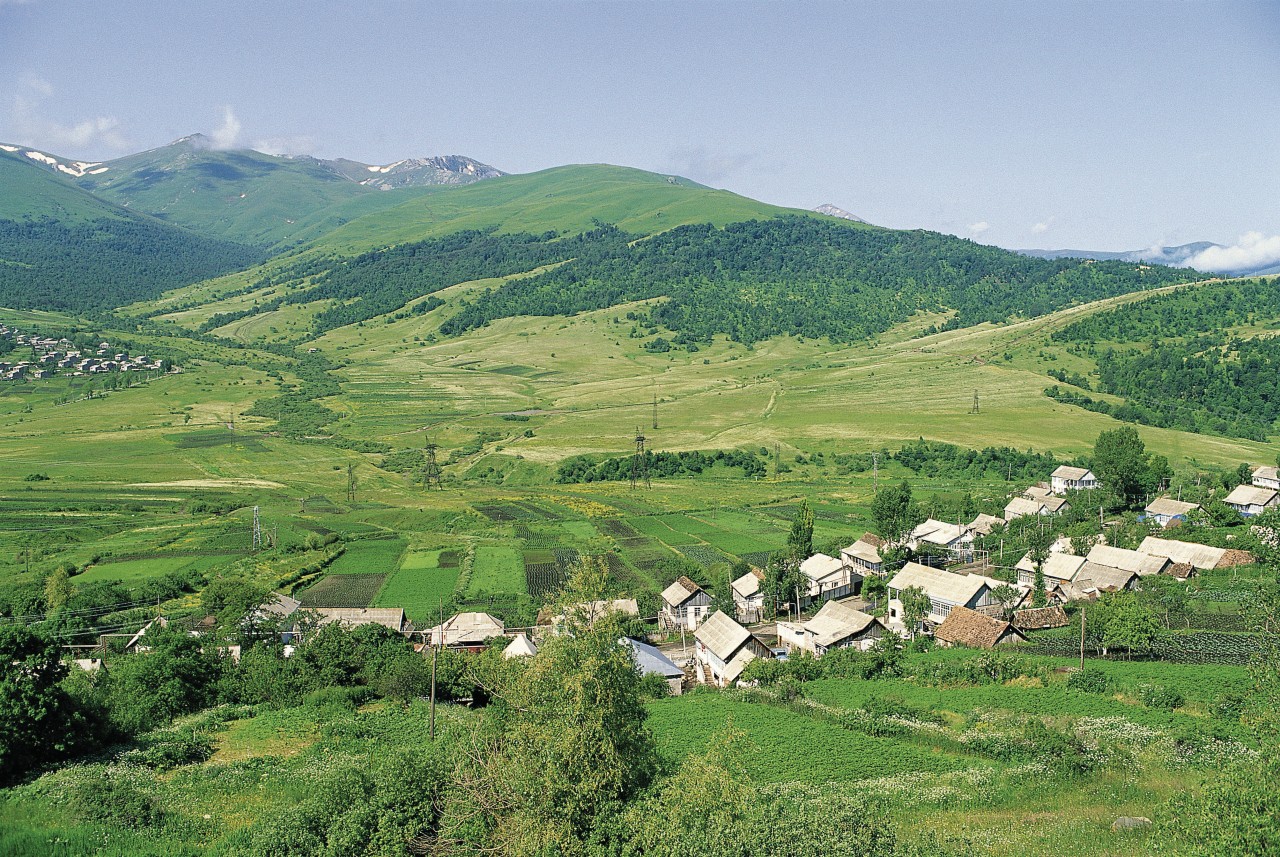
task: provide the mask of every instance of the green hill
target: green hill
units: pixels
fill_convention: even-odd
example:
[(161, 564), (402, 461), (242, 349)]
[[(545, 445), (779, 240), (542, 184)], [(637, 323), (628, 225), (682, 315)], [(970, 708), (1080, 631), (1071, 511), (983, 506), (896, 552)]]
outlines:
[(131, 219), (131, 215), (116, 205), (97, 198), (91, 193), (77, 187), (68, 180), (25, 157), (20, 151), (10, 152), (5, 147), (0, 149), (0, 220), (29, 220), (47, 218), (66, 224), (106, 219), (120, 220)]

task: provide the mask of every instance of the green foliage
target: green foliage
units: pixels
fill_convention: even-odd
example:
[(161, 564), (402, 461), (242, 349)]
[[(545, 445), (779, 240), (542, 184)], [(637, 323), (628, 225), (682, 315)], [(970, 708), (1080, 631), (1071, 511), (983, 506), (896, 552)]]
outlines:
[(898, 542), (916, 526), (924, 520), (924, 515), (913, 499), (910, 485), (905, 479), (896, 485), (887, 486), (877, 491), (872, 501), (871, 513), (879, 534), (889, 542)]
[(114, 727), (126, 735), (137, 734), (168, 723), (175, 717), (197, 711), (211, 704), (216, 697), (217, 685), (222, 676), (223, 663), (214, 652), (204, 652), (200, 641), (182, 633), (152, 625), (139, 644), (147, 650), (123, 656), (110, 664), (100, 689)]
[(1031, 259), (936, 233), (861, 229), (804, 217), (783, 217), (772, 220), (732, 223), (721, 229), (707, 224), (681, 226), (642, 241), (621, 240), (611, 232), (583, 244), (569, 262), (535, 276), (517, 279), (481, 294), (441, 328), (447, 334), (458, 334), (496, 319), (519, 315), (564, 315), (662, 296), (669, 298), (652, 309), (652, 321), (678, 333), (674, 344), (709, 341), (717, 333), (748, 344), (782, 333), (845, 342), (868, 338), (919, 311), (950, 307), (958, 311), (947, 328), (1040, 315), (1072, 303), (1125, 293), (1151, 284), (1186, 281), (1190, 273), (1106, 262)]
[[(765, 463), (752, 452), (739, 450), (718, 450), (708, 453), (693, 451), (671, 452), (656, 452), (647, 449), (645, 465), (651, 478), (667, 478), (699, 475), (717, 465), (741, 470), (743, 476), (748, 478), (762, 476), (766, 473)], [(572, 456), (559, 463), (554, 479), (558, 483), (584, 483), (629, 480), (632, 474), (633, 457), (626, 456), (611, 458), (597, 463), (589, 456)]]
[(1126, 426), (1101, 432), (1095, 442), (1092, 469), (1104, 487), (1129, 504), (1137, 502), (1143, 495), (1152, 491), (1170, 475), (1167, 461), (1161, 457), (1148, 454), (1136, 429)]
[(802, 499), (792, 523), (787, 542), (787, 550), (792, 561), (798, 563), (807, 559), (814, 554), (813, 539), (814, 515), (808, 504), (807, 500)]
[(1067, 685), (1070, 689), (1097, 694), (1106, 693), (1110, 686), (1110, 681), (1105, 671), (1093, 666), (1088, 666), (1081, 669), (1075, 670), (1068, 676)]
[(1154, 685), (1145, 685), (1140, 690), (1140, 700), (1149, 707), (1171, 710), (1181, 707), (1185, 702), (1185, 697), (1177, 689)]
[(76, 729), (83, 727), (74, 702), (58, 684), (68, 673), (61, 661), (58, 642), (43, 637), (25, 626), (4, 623), (0, 628), (0, 782), (11, 781), (37, 765), (54, 761), (64, 756), (76, 746)]
[(980, 450), (968, 449), (948, 443), (921, 438), (886, 456), (926, 478), (967, 478), (976, 479), (989, 478), (1018, 481), (1028, 480), (1037, 481), (1044, 479), (1061, 463), (1051, 455), (1028, 450), (1024, 452), (1008, 447), (986, 447)]

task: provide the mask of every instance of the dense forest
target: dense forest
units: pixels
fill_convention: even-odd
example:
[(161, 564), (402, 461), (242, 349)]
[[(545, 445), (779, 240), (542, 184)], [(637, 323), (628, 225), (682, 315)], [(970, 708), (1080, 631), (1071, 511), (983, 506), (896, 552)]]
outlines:
[(142, 220), (102, 220), (73, 225), (43, 219), (27, 221), (0, 221), (0, 306), (74, 311), (101, 310), (156, 297), (164, 291), (244, 268), (262, 261), (259, 251), (238, 244), (200, 236), (180, 229)]
[(921, 310), (953, 309), (958, 312), (947, 324), (953, 328), (1044, 314), (1071, 304), (1193, 279), (1195, 272), (1120, 263), (1032, 259), (935, 232), (856, 229), (799, 216), (731, 224), (722, 229), (707, 224), (683, 226), (645, 240), (589, 242), (591, 251), (553, 269), (485, 291), (441, 328), (447, 334), (460, 333), (495, 319), (518, 315), (566, 315), (641, 299), (670, 297), (652, 310), (653, 321), (698, 342), (718, 333), (749, 343), (782, 333), (848, 342), (871, 337)]
[[(1130, 422), (1265, 441), (1274, 431), (1280, 410), (1280, 341), (1270, 335), (1244, 339), (1230, 330), (1240, 327), (1275, 327), (1280, 313), (1280, 279), (1254, 279), (1213, 284), (1154, 297), (1087, 318), (1054, 333), (1054, 341), (1069, 343), (1069, 350), (1097, 360), (1097, 391), (1125, 397), (1125, 403), (1116, 405), (1055, 386), (1045, 392), (1054, 398)], [(1087, 379), (1058, 373), (1053, 377), (1086, 390), (1092, 389)], [(1100, 342), (1148, 343), (1142, 348), (1098, 347)]]

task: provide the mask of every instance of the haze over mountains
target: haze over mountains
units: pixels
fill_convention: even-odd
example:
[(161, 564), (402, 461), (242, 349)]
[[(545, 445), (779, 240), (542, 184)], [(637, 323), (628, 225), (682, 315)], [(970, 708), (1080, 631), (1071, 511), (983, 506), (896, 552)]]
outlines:
[(1058, 250), (1026, 249), (1017, 251), (1033, 257), (1048, 259), (1071, 258), (1102, 260), (1117, 260), (1131, 262), (1144, 262), (1177, 267), (1189, 267), (1237, 276), (1263, 275), (1280, 273), (1280, 264), (1275, 258), (1264, 255), (1259, 258), (1235, 254), (1236, 248), (1231, 248), (1212, 242), (1203, 241), (1174, 246), (1157, 246), (1142, 250), (1115, 252), (1062, 249)]

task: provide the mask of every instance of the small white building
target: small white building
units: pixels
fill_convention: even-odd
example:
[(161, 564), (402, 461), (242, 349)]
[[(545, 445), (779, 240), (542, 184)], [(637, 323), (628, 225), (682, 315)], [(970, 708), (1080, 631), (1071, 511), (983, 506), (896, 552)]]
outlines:
[[(1074, 580), (1086, 562), (1085, 558), (1063, 553), (1050, 552), (1045, 560), (1042, 567), (1047, 591), (1051, 591)], [(1029, 552), (1018, 561), (1015, 567), (1019, 584), (1026, 586), (1034, 586), (1035, 565)]]
[(659, 617), (660, 623), (664, 628), (695, 630), (707, 615), (711, 599), (708, 593), (686, 576), (681, 576), (664, 590), (661, 596), (662, 606)]
[(730, 586), (738, 621), (750, 624), (760, 621), (763, 611), (764, 594), (761, 585), (764, 581), (765, 575), (763, 571), (757, 568), (753, 568), (739, 578), (731, 582)]
[(772, 652), (768, 646), (724, 613), (717, 611), (704, 620), (695, 632), (695, 652), (699, 667), (700, 680), (722, 687), (732, 686), (740, 677), (743, 671), (752, 660), (772, 657)]
[(1174, 563), (1167, 557), (1150, 555), (1141, 551), (1135, 551), (1104, 545), (1095, 545), (1086, 557), (1087, 563), (1119, 569), (1144, 577), (1165, 572)]
[(501, 654), (504, 659), (531, 657), (536, 655), (538, 651), (537, 645), (525, 633), (518, 633), (506, 647)]
[(1271, 466), (1261, 466), (1253, 471), (1251, 482), (1253, 486), (1261, 488), (1268, 488), (1274, 490), (1280, 491), (1280, 468)]
[(992, 587), (986, 578), (976, 575), (958, 574), (909, 562), (888, 583), (889, 598), (888, 613), (890, 620), (902, 625), (904, 616), (900, 593), (909, 588), (919, 588), (930, 598), (930, 608), (924, 619), (936, 626), (945, 620), (953, 607), (962, 606), (974, 609), (993, 605), (997, 603), (991, 593)]
[(682, 668), (664, 655), (660, 650), (653, 646), (630, 638), (619, 639), (619, 644), (629, 648), (637, 671), (643, 676), (655, 674), (660, 676), (666, 681), (671, 695), (681, 695), (685, 673)]
[(885, 541), (873, 533), (867, 533), (851, 545), (841, 550), (841, 559), (850, 570), (864, 577), (868, 574), (883, 575), (882, 565), (883, 561), (880, 551), (885, 545)]
[(1270, 509), (1280, 506), (1280, 491), (1272, 488), (1263, 488), (1250, 485), (1240, 485), (1224, 498), (1223, 502), (1246, 517), (1255, 517)]
[(1050, 487), (1054, 494), (1062, 494), (1069, 490), (1089, 490), (1096, 489), (1099, 485), (1097, 478), (1089, 469), (1063, 465), (1058, 467), (1051, 475)]
[(919, 551), (923, 545), (944, 549), (957, 559), (965, 560), (972, 559), (973, 533), (960, 525), (931, 519), (929, 519), (913, 529), (907, 541), (907, 546), (914, 551)]
[(861, 576), (851, 572), (843, 561), (822, 553), (818, 553), (801, 562), (799, 569), (808, 581), (808, 589), (802, 599), (807, 603), (844, 597), (854, 593), (856, 587), (862, 580)]
[(818, 658), (834, 648), (856, 648), (864, 651), (872, 646), (887, 630), (879, 620), (872, 616), (836, 601), (827, 601), (814, 617), (803, 623), (779, 622), (777, 626), (778, 641), (789, 651), (807, 651)]

